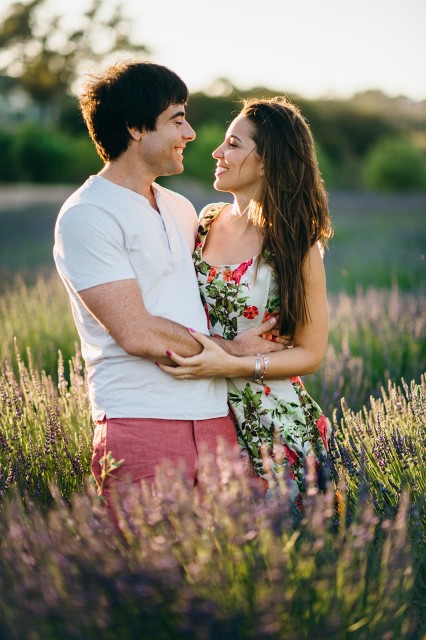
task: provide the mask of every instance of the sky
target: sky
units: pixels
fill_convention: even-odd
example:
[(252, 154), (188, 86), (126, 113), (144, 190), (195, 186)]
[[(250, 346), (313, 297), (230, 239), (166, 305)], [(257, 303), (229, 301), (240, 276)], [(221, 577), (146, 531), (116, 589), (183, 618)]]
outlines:
[[(284, 93), (298, 94), (307, 98), (326, 97), (349, 97), (356, 92), (372, 89), (379, 89), (391, 96), (403, 95), (416, 100), (426, 100), (426, 0), (214, 0), (208, 3), (201, 0), (124, 0), (125, 13), (131, 22), (134, 37), (151, 49), (151, 60), (170, 67), (182, 77), (192, 92), (211, 88), (216, 78), (225, 77), (240, 89), (262, 86)], [(51, 0), (56, 12), (68, 16), (85, 4), (85, 0)], [(12, 3), (0, 0), (0, 13)], [(107, 4), (114, 4), (114, 0), (102, 0)]]

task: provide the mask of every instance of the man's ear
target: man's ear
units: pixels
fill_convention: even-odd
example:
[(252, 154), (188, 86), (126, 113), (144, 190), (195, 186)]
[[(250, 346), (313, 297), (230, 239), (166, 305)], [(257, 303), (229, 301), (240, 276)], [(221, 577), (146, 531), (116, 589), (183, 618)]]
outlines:
[(131, 127), (127, 126), (127, 129), (132, 139), (136, 141), (140, 141), (142, 137), (142, 132), (138, 129), (135, 127)]

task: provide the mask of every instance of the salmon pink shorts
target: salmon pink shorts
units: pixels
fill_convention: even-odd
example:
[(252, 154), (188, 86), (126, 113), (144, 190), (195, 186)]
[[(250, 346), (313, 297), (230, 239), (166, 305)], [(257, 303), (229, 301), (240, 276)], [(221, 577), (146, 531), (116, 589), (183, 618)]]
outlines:
[(102, 494), (108, 502), (112, 492), (130, 484), (154, 480), (157, 466), (165, 460), (175, 468), (182, 462), (191, 480), (196, 484), (199, 453), (206, 450), (215, 454), (220, 440), (224, 441), (227, 450), (239, 447), (233, 418), (229, 415), (224, 417), (193, 421), (160, 419), (121, 418), (105, 419), (95, 424), (93, 443), (92, 472), (100, 488), (103, 465), (103, 459), (109, 452), (115, 461), (123, 460), (123, 463), (103, 480)]

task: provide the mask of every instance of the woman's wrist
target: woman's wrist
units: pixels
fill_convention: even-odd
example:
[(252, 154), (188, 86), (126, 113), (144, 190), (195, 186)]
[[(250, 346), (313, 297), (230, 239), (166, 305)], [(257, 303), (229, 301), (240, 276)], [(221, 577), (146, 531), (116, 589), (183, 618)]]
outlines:
[(230, 363), (230, 371), (226, 373), (226, 377), (235, 378), (237, 377), (242, 378), (247, 378), (251, 379), (255, 371), (256, 365), (256, 361), (259, 360), (260, 361), (259, 372), (259, 377), (263, 371), (263, 360), (261, 355), (259, 356), (243, 356), (239, 357), (235, 356), (231, 356), (232, 360)]

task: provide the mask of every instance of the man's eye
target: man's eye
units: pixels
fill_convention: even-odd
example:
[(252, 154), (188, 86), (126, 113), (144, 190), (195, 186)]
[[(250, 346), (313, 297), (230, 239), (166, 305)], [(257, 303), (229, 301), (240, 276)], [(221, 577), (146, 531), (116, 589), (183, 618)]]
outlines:
[(229, 143), (229, 147), (236, 148), (237, 146), (236, 144), (229, 142), (228, 145)]

